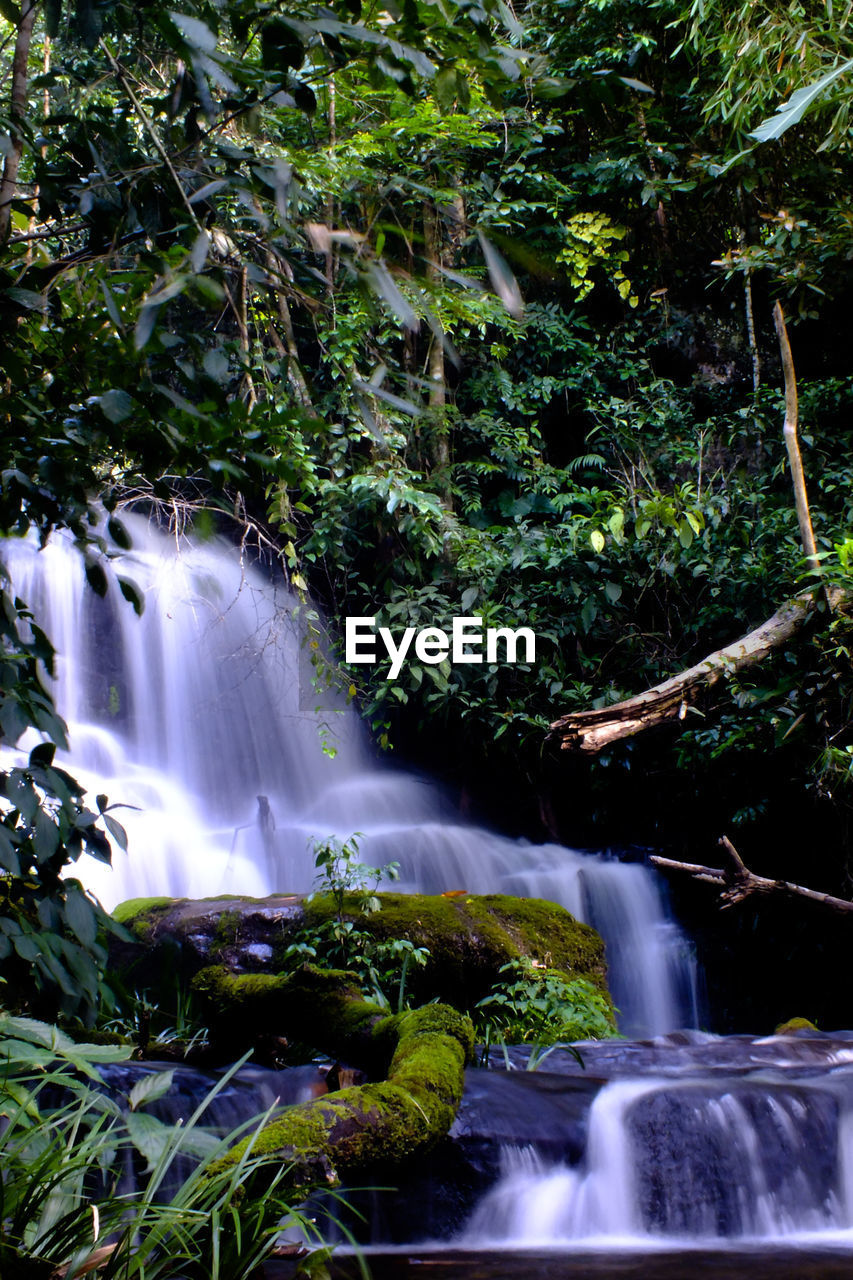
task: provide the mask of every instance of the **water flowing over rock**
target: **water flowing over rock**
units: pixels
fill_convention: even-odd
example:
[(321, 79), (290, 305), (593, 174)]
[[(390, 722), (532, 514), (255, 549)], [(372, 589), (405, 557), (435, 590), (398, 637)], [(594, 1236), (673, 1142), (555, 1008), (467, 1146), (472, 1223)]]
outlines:
[[(562, 1088), (552, 1074), (544, 1087), (552, 1117), (546, 1142), (539, 1141), (534, 1124), (525, 1139), (501, 1143), (498, 1176), (473, 1212), (463, 1235), (468, 1242), (521, 1246), (575, 1242), (617, 1242), (766, 1240), (812, 1238), (826, 1242), (853, 1241), (853, 1205), (850, 1179), (853, 1156), (853, 1038), (824, 1036), (798, 1040), (698, 1037), (694, 1040), (618, 1046), (582, 1046), (588, 1073), (603, 1073), (593, 1097), (576, 1063), (556, 1051), (544, 1066), (549, 1073), (559, 1069)], [(526, 1128), (520, 1114), (516, 1121), (519, 1134)], [(517, 1112), (525, 1106), (519, 1094)]]
[(402, 891), (502, 893), (550, 899), (596, 927), (607, 941), (611, 989), (627, 1034), (657, 1034), (696, 1022), (696, 972), (688, 947), (663, 907), (657, 883), (648, 869), (547, 844), (516, 840), (464, 823), (430, 782), (376, 763), (355, 711), (315, 692), (295, 599), (221, 540), (199, 542), (160, 533), (139, 515), (123, 515), (135, 548), (122, 558), (121, 570), (145, 591), (146, 612), (138, 619), (113, 586), (102, 601), (86, 586), (82, 559), (69, 541), (57, 536), (43, 551), (26, 541), (8, 543), (4, 553), (18, 594), (30, 605), (59, 652), (57, 701), (69, 725), (73, 768), (86, 787), (137, 808), (118, 812), (130, 832), (130, 855), (115, 852), (113, 869), (81, 864), (82, 877), (107, 905), (139, 896), (199, 897), (307, 892), (313, 879), (312, 840), (362, 833), (361, 856), (373, 865), (399, 861)]
[[(360, 1239), (377, 1250), (418, 1242), (426, 1261), (433, 1247), (500, 1259), (545, 1249), (573, 1258), (623, 1252), (703, 1249), (718, 1260), (719, 1276), (748, 1274), (726, 1264), (734, 1247), (769, 1249), (849, 1250), (853, 1244), (853, 1033), (787, 1038), (716, 1037), (693, 1033), (646, 1042), (608, 1042), (579, 1044), (585, 1069), (567, 1052), (555, 1049), (536, 1071), (525, 1070), (529, 1048), (509, 1049), (510, 1071), (497, 1069), (504, 1056), (493, 1052), (490, 1070), (469, 1069), (462, 1104), (448, 1139), (404, 1179), (397, 1194), (355, 1198), (366, 1222), (352, 1225)], [(786, 1276), (824, 1274), (795, 1264)], [(673, 1275), (693, 1274), (687, 1261)]]

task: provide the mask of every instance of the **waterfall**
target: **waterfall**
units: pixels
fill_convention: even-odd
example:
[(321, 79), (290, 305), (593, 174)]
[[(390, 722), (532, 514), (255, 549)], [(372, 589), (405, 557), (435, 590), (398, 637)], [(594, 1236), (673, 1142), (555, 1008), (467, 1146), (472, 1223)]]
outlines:
[[(539, 1141), (510, 1141), (501, 1148), (499, 1176), (475, 1208), (463, 1237), (468, 1244), (524, 1247), (582, 1242), (610, 1247), (667, 1242), (804, 1239), (838, 1239), (853, 1231), (850, 1172), (853, 1159), (853, 1075), (849, 1042), (816, 1036), (797, 1045), (805, 1055), (791, 1054), (783, 1037), (754, 1042), (745, 1037), (703, 1043), (697, 1053), (679, 1061), (679, 1048), (665, 1046), (636, 1074), (643, 1047), (627, 1045), (624, 1060), (612, 1055), (610, 1065), (632, 1074), (608, 1080), (589, 1104), (582, 1148), (577, 1156), (578, 1119), (568, 1104), (576, 1085), (570, 1067), (561, 1087), (543, 1080), (554, 1120), (546, 1147)], [(559, 1157), (561, 1115), (554, 1102), (563, 1097), (565, 1157)], [(588, 1070), (608, 1069), (590, 1045)]]
[[(71, 750), (68, 766), (88, 790), (130, 807), (115, 812), (131, 836), (128, 855), (116, 850), (111, 869), (84, 857), (78, 874), (108, 907), (130, 897), (308, 892), (313, 878), (312, 840), (361, 832), (360, 855), (371, 864), (400, 863), (400, 889), (433, 893), (456, 889), (546, 897), (595, 925), (606, 940), (613, 996), (627, 1034), (652, 1035), (695, 1023), (695, 969), (685, 941), (666, 914), (655, 879), (647, 869), (549, 844), (533, 845), (466, 824), (454, 814), (437, 788), (420, 778), (375, 763), (359, 718), (344, 702), (315, 692), (303, 642), (298, 602), (223, 541), (167, 536), (139, 515), (122, 514), (134, 548), (120, 558), (120, 572), (142, 588), (147, 606), (138, 619), (113, 584), (102, 600), (86, 585), (82, 558), (69, 539), (57, 535), (42, 551), (26, 539), (7, 542), (4, 557), (17, 593), (26, 602), (58, 651), (56, 701), (69, 727)], [(257, 825), (259, 797), (267, 798), (276, 829)]]

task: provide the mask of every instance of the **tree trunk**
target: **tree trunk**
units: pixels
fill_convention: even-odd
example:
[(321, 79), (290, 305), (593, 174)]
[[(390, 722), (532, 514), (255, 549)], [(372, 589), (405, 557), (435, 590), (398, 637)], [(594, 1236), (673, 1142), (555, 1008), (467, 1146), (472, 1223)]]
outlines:
[[(443, 499), (447, 506), (451, 507), (451, 498), (449, 480), (450, 454), (449, 441), (445, 417), (446, 399), (446, 374), (444, 345), (438, 334), (433, 333), (428, 354), (428, 402), (433, 422), (433, 466), (440, 472), (442, 479)], [(423, 220), (427, 279), (434, 283), (439, 279), (442, 256), (439, 219), (434, 204), (425, 200), (423, 208)]]
[(10, 145), (5, 158), (0, 186), (0, 244), (4, 244), (9, 236), (11, 228), (11, 206), (17, 191), (17, 179), (23, 148), (23, 136), (20, 126), (27, 114), (28, 62), (37, 8), (35, 0), (22, 0), (21, 16), (18, 27), (12, 66), (12, 77), (9, 118), (10, 122)]
[(798, 436), (798, 396), (793, 361), (781, 304), (777, 301), (774, 308), (774, 321), (778, 338), (785, 385), (785, 416), (783, 432), (788, 455), (794, 491), (796, 509), (804, 554), (813, 573), (819, 575), (821, 571), (811, 519)]

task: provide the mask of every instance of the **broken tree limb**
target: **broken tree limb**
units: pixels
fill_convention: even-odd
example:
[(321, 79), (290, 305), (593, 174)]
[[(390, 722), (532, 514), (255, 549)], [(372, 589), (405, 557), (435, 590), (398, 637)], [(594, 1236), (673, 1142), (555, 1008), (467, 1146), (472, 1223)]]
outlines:
[(653, 865), (663, 870), (681, 872), (700, 882), (715, 884), (720, 888), (720, 907), (725, 909), (743, 901), (754, 893), (767, 894), (771, 893), (797, 899), (804, 898), (837, 913), (853, 914), (853, 902), (786, 881), (773, 879), (757, 875), (748, 869), (735, 848), (725, 835), (717, 841), (726, 854), (726, 867), (716, 868), (673, 860), (653, 855), (650, 860)]
[(614, 742), (634, 735), (648, 728), (673, 720), (682, 720), (698, 691), (734, 673), (759, 663), (794, 636), (804, 625), (818, 604), (813, 595), (803, 595), (788, 601), (768, 620), (735, 642), (710, 654), (699, 663), (642, 693), (605, 708), (568, 713), (550, 725), (551, 734), (562, 738), (561, 749), (595, 753)]

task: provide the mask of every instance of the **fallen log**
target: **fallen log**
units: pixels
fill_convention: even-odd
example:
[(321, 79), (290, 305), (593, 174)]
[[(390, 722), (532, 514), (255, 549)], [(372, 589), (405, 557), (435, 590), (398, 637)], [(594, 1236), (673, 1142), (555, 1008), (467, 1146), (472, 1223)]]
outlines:
[(329, 1188), (367, 1176), (380, 1176), (432, 1147), (449, 1132), (462, 1097), (465, 1065), (473, 1058), (474, 1036), (470, 1019), (447, 1005), (432, 1004), (391, 1016), (361, 996), (347, 973), (314, 970), (307, 966), (291, 978), (268, 975), (232, 975), (219, 966), (202, 970), (192, 985), (213, 1013), (238, 1022), (245, 1017), (282, 1018), (281, 1026), (289, 1026), (295, 1012), (304, 1021), (306, 1037), (332, 1051), (354, 1053), (375, 1074), (372, 1082), (348, 1087), (294, 1106), (234, 1147), (210, 1172), (238, 1164), (247, 1153), (283, 1170), (282, 1182), (302, 1198), (315, 1188)]
[(810, 593), (787, 601), (771, 618), (733, 643), (712, 653), (690, 668), (635, 696), (604, 708), (568, 713), (550, 724), (550, 734), (562, 738), (561, 749), (595, 754), (616, 741), (630, 737), (648, 728), (674, 720), (683, 720), (698, 692), (737, 672), (759, 663), (799, 632), (819, 605), (819, 598)]
[(714, 884), (720, 888), (720, 908), (725, 909), (737, 904), (754, 894), (778, 894), (789, 897), (806, 899), (837, 913), (853, 913), (853, 901), (843, 899), (790, 882), (757, 875), (748, 869), (734, 846), (726, 836), (722, 836), (718, 842), (726, 855), (726, 866), (718, 868), (684, 862), (657, 856), (650, 857), (651, 863), (662, 870), (683, 872), (697, 881)]

